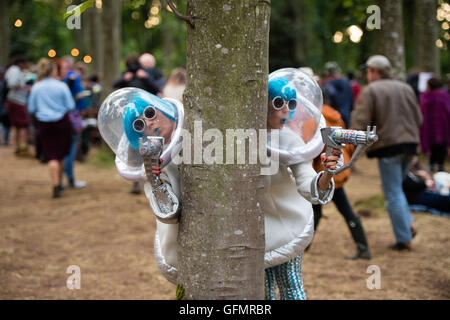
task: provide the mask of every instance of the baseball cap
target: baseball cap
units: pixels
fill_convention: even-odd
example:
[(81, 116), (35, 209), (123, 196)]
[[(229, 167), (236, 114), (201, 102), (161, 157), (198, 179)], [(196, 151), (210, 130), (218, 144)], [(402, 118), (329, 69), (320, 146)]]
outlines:
[(366, 63), (361, 66), (362, 68), (371, 67), (369, 68), (382, 69), (390, 69), (391, 67), (390, 61), (385, 56), (381, 55), (376, 55), (369, 57), (369, 58)]

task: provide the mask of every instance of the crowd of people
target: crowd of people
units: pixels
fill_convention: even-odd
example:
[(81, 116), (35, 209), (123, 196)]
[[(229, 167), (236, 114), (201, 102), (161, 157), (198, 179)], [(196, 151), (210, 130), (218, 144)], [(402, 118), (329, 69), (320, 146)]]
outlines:
[[(101, 102), (102, 87), (100, 83), (100, 75), (88, 74), (86, 64), (81, 61), (75, 62), (74, 58), (70, 56), (54, 59), (41, 58), (36, 65), (20, 56), (14, 58), (8, 66), (0, 68), (0, 143), (6, 146), (13, 144), (16, 158), (33, 157), (48, 165), (54, 198), (60, 198), (65, 188), (79, 189), (87, 187), (87, 182), (75, 178), (75, 165), (77, 161), (83, 161), (88, 153), (92, 142), (99, 142), (96, 118)], [(154, 56), (149, 53), (145, 53), (140, 56), (130, 55), (126, 60), (127, 70), (111, 85), (115, 88), (128, 87), (138, 87), (161, 97), (166, 95), (180, 100), (183, 91), (186, 75), (184, 68), (177, 68), (166, 81), (156, 64)], [(140, 185), (134, 185), (131, 192), (140, 194)], [(10, 135), (15, 139), (11, 143)]]
[[(448, 191), (450, 176), (445, 170), (444, 165), (449, 153), (450, 139), (450, 80), (444, 85), (436, 75), (427, 74), (426, 88), (420, 90), (409, 82), (396, 80), (389, 59), (382, 55), (371, 56), (362, 67), (366, 70), (367, 86), (356, 79), (353, 73), (342, 76), (337, 62), (326, 62), (322, 77), (315, 76), (321, 86), (324, 97), (323, 113), (328, 126), (337, 126), (366, 131), (367, 125), (376, 125), (379, 141), (367, 151), (368, 158), (377, 158), (383, 191), (386, 201), (385, 206), (391, 220), (396, 242), (390, 248), (396, 250), (410, 250), (417, 231), (413, 223), (412, 211), (426, 212), (446, 216), (450, 216), (450, 196)], [(355, 215), (342, 187), (349, 178), (351, 168), (334, 177), (337, 187), (332, 200), (345, 220), (357, 247), (357, 254), (348, 258), (371, 258), (370, 252), (361, 220)], [(316, 230), (322, 213), (320, 205), (314, 205), (315, 225)], [(353, 151), (352, 146), (347, 146), (344, 150), (344, 161), (347, 162)], [(429, 170), (420, 162), (419, 154), (429, 157)], [(315, 159), (315, 170), (321, 170), (320, 161)], [(310, 68), (300, 68), (309, 73), (314, 74)]]

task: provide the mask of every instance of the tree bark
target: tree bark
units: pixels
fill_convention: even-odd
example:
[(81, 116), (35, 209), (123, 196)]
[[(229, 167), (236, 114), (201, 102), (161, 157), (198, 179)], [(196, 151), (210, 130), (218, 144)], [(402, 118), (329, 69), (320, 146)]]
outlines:
[(121, 32), (121, 16), (122, 0), (115, 0), (113, 1), (103, 1), (102, 11), (103, 47), (103, 87), (102, 94), (105, 98), (112, 90), (112, 83), (119, 77), (120, 73)]
[(392, 77), (401, 80), (405, 80), (406, 76), (405, 69), (405, 53), (404, 36), (402, 14), (402, 1), (394, 0), (396, 1), (388, 0), (378, 0), (377, 3), (381, 10), (381, 30), (375, 30), (377, 45), (375, 54), (380, 54), (385, 56), (390, 60), (392, 67)]
[(421, 0), (417, 2), (417, 19), (420, 26), (418, 36), (420, 45), (419, 46), (419, 59), (421, 71), (428, 72), (432, 72), (439, 76), (440, 72), (440, 56), (439, 49), (435, 44), (438, 37), (438, 23), (436, 17), (437, 4), (435, 0)]
[(3, 0), (4, 1), (0, 1), (0, 42), (2, 46), (1, 50), (0, 51), (0, 66), (6, 66), (9, 61), (9, 28), (11, 27), (9, 23), (9, 20), (7, 12), (7, 1)]
[(103, 30), (102, 29), (101, 17), (100, 10), (94, 7), (87, 10), (86, 13), (86, 17), (88, 21), (88, 53), (92, 58), (92, 71), (98, 75), (102, 77), (103, 65), (103, 59), (102, 43), (101, 39)]
[[(245, 164), (181, 165), (180, 171), (183, 208), (178, 239), (178, 283), (184, 288), (186, 299), (264, 299), (264, 215), (259, 205), (263, 199), (265, 188), (264, 177), (260, 175), (260, 164), (250, 164), (248, 158)], [(270, 1), (244, 0), (225, 2), (218, 0), (189, 0), (187, 15), (196, 16), (194, 28), (188, 27), (187, 36), (187, 65), (188, 79), (184, 97), (186, 116), (185, 128), (192, 134), (195, 120), (202, 120), (203, 132), (210, 128), (218, 128), (225, 138), (226, 129), (255, 129), (266, 129), (267, 103), (268, 55), (270, 12)], [(194, 157), (204, 149), (201, 144), (199, 151), (194, 144)], [(224, 160), (227, 152), (223, 149)]]

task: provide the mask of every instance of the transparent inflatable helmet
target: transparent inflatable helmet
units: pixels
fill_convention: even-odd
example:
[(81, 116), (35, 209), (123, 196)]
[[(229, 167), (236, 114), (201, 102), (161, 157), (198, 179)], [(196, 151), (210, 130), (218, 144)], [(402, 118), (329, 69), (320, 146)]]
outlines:
[(164, 149), (161, 157), (163, 160), (162, 167), (168, 164), (171, 160), (181, 149), (183, 121), (184, 119), (184, 111), (182, 103), (174, 99), (166, 98), (162, 99), (142, 89), (129, 87), (120, 89), (113, 92), (107, 97), (100, 107), (98, 115), (98, 126), (100, 133), (105, 141), (120, 160), (130, 167), (135, 168), (141, 168), (143, 164), (143, 160), (138, 150), (140, 137), (149, 136), (160, 136), (164, 137)]
[(323, 98), (321, 89), (313, 77), (303, 71), (293, 68), (283, 68), (269, 74), (268, 93), (268, 128), (271, 129), (279, 129), (279, 134), (280, 140), (278, 145), (271, 142), (271, 137), (274, 133), (270, 130), (267, 148), (271, 154), (278, 153), (281, 162), (287, 165), (312, 160), (320, 153), (323, 148), (323, 144), (320, 133), (320, 128), (325, 126), (325, 121), (322, 115)]

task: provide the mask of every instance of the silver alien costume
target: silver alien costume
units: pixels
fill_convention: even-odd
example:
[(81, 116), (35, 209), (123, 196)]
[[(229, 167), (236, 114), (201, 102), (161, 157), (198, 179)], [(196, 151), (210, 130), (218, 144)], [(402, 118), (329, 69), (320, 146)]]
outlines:
[[(316, 82), (307, 74), (295, 69), (281, 69), (269, 75), (269, 96), (271, 100), (278, 97), (287, 101), (296, 100), (295, 107), (291, 106), (289, 114), (282, 122), (283, 126), (280, 130), (268, 131), (268, 150), (272, 159), (279, 158), (279, 169), (275, 174), (266, 176), (267, 186), (266, 202), (261, 205), (264, 211), (265, 221), (265, 241), (266, 245), (264, 261), (266, 270), (266, 290), (268, 299), (276, 299), (275, 286), (279, 286), (281, 299), (305, 299), (302, 282), (301, 268), (302, 254), (312, 239), (314, 231), (312, 203), (325, 204), (331, 200), (334, 190), (334, 183), (332, 179), (327, 190), (321, 191), (318, 187), (318, 181), (323, 172), (317, 174), (312, 167), (312, 160), (324, 149), (319, 129), (325, 126), (325, 120), (321, 117), (322, 95)], [(177, 245), (178, 223), (165, 223), (157, 218), (156, 223), (157, 227), (154, 244), (156, 261), (161, 272), (172, 283), (177, 283)], [(119, 173), (126, 179), (137, 181), (147, 180), (143, 163), (137, 159), (139, 154), (126, 143), (117, 143), (112, 148), (116, 154), (116, 166)], [(177, 166), (170, 161), (170, 157), (166, 157), (167, 161), (163, 162), (160, 178), (170, 191), (180, 199), (180, 186)], [(183, 120), (179, 116), (183, 114), (181, 102), (168, 101), (178, 109), (177, 130), (181, 129)], [(145, 192), (153, 209), (155, 198), (151, 196), (152, 189), (150, 183), (146, 181)], [(126, 105), (124, 102), (117, 104), (117, 98), (108, 101), (109, 106), (116, 104), (116, 108)], [(171, 147), (179, 153), (179, 137)], [(122, 129), (120, 136), (119, 141), (127, 136)], [(275, 138), (279, 142), (273, 144)], [(101, 134), (105, 137), (100, 126)]]

